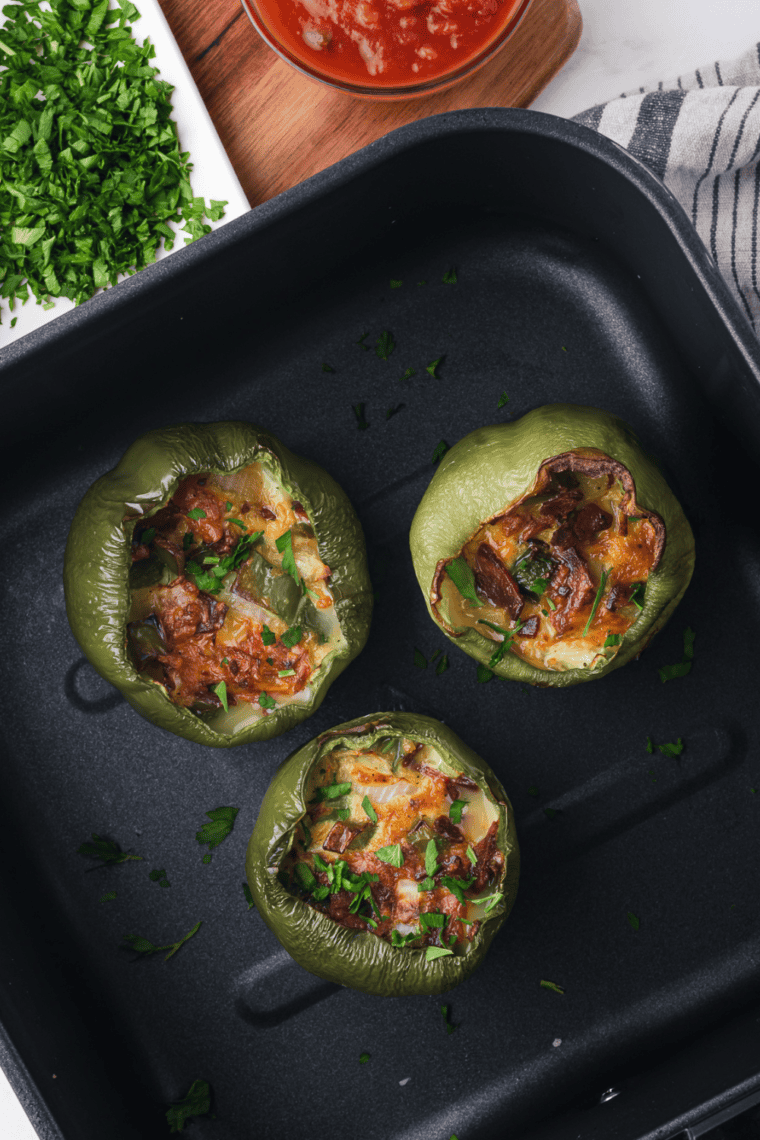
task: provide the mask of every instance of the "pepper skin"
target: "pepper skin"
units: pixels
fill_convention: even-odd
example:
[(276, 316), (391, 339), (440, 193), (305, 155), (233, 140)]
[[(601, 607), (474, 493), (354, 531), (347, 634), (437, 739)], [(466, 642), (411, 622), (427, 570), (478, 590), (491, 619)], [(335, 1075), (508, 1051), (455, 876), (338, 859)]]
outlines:
[(642, 612), (623, 636), (617, 655), (601, 667), (558, 670), (538, 668), (509, 651), (491, 669), (501, 677), (541, 686), (564, 687), (602, 677), (637, 656), (668, 620), (688, 586), (694, 567), (694, 539), (689, 523), (653, 460), (644, 454), (630, 426), (607, 412), (585, 406), (558, 404), (537, 408), (517, 421), (476, 429), (446, 453), (417, 509), (410, 532), (410, 544), (415, 571), (430, 614), (451, 641), (482, 664), (489, 665), (495, 644), (475, 629), (451, 630), (434, 610), (436, 581), (440, 582), (442, 560), (454, 558), (481, 525), (532, 490), (541, 466), (549, 459), (579, 448), (596, 449), (626, 467), (635, 482), (636, 500), (641, 507), (660, 516), (665, 525), (665, 546), (647, 581)]
[[(280, 767), (266, 793), (246, 854), (246, 876), (260, 915), (293, 958), (308, 971), (324, 979), (369, 993), (384, 996), (441, 993), (464, 981), (482, 961), (493, 938), (512, 908), (518, 888), (520, 858), (513, 811), (501, 784), (489, 766), (442, 723), (419, 714), (392, 712), (357, 718), (320, 735), (289, 756)], [(350, 747), (371, 746), (377, 739), (391, 735), (434, 746), (445, 761), (489, 791), (499, 805), (497, 847), (506, 856), (498, 889), (505, 895), (460, 954), (427, 960), (424, 949), (398, 948), (372, 934), (344, 928), (288, 891), (277, 879), (277, 872), (289, 850), (298, 821), (307, 813), (305, 789), (308, 777), (326, 747), (340, 742)]]
[[(317, 465), (294, 454), (265, 429), (242, 421), (180, 425), (149, 432), (131, 445), (117, 466), (94, 483), (83, 498), (72, 523), (65, 552), (64, 583), (68, 619), (75, 637), (97, 671), (120, 690), (133, 708), (153, 723), (189, 740), (216, 747), (226, 747), (271, 738), (294, 726), (317, 710), (331, 683), (364, 646), (368, 635), (373, 600), (362, 530), (348, 498), (332, 477)], [(172, 703), (165, 688), (136, 670), (127, 653), (126, 625), (130, 607), (129, 575), (132, 536), (136, 523), (142, 523), (169, 501), (183, 477), (206, 471), (227, 475), (257, 461), (275, 475), (287, 493), (302, 503), (316, 532), (320, 556), (331, 569), (330, 585), (346, 645), (328, 657), (316, 677), (310, 703), (282, 705), (253, 724), (228, 734), (216, 730), (212, 721)]]

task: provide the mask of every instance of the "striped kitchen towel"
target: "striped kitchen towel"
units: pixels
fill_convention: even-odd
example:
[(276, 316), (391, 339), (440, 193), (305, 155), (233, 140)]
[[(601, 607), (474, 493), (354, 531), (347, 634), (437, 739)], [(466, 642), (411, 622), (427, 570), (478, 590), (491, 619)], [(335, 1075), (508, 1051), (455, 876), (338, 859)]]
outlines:
[(760, 335), (760, 270), (758, 266), (758, 210), (760, 206), (760, 43), (736, 60), (715, 63), (651, 88), (644, 87), (576, 115), (575, 121), (593, 128), (622, 145), (657, 174), (683, 206), (754, 329)]

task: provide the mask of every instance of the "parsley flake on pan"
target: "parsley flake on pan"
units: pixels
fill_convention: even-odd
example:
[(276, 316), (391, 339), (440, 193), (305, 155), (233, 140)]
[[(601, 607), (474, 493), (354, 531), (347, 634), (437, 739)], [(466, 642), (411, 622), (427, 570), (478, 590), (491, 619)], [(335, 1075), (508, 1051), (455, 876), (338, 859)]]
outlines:
[(676, 742), (665, 743), (657, 746), (658, 751), (671, 758), (676, 758), (682, 754), (684, 747), (682, 738), (678, 738)]
[(103, 903), (102, 902), (115, 900), (117, 897), (117, 891), (110, 891), (103, 894), (97, 902)]
[(395, 348), (395, 340), (391, 331), (383, 331), (377, 339), (375, 351), (377, 356), (382, 360), (387, 360)]
[(365, 403), (361, 403), (352, 406), (353, 411), (357, 422), (357, 426), (358, 430), (364, 430), (368, 429), (370, 425), (365, 417)]
[(130, 948), (140, 954), (149, 955), (166, 950), (170, 952), (163, 958), (166, 963), (181, 947), (185, 943), (196, 934), (202, 923), (200, 920), (188, 933), (174, 943), (160, 946), (155, 945), (140, 935), (124, 935), (124, 941), (128, 943)]
[(370, 1054), (367, 1052), (362, 1052), (359, 1057), (359, 1063), (364, 1064), (370, 1061)]
[(442, 1005), (440, 1008), (448, 1034), (455, 1032), (456, 1026), (451, 1023), (450, 1016), (450, 1008), (446, 1005)]
[(415, 665), (416, 666), (421, 669), (427, 669), (428, 661), (419, 649), (415, 648), (413, 660)]
[[(142, 861), (143, 857), (124, 852), (116, 841), (92, 833), (92, 842), (86, 841), (77, 849), (77, 853), (92, 858), (100, 860), (101, 866), (113, 865), (131, 861)], [(93, 870), (99, 868), (89, 868)]]
[(688, 626), (683, 635), (683, 657), (680, 663), (670, 666), (663, 667), (658, 670), (660, 678), (663, 683), (671, 679), (685, 676), (690, 672), (694, 655), (694, 648), (695, 632)]
[(405, 403), (400, 403), (393, 407), (387, 409), (386, 414), (386, 420), (388, 420), (398, 413), (401, 410), (405, 407)]
[(171, 886), (166, 875), (166, 871), (162, 869), (163, 870), (154, 869), (149, 872), (149, 879), (154, 882), (159, 882), (159, 885), (163, 888), (167, 888)]
[(432, 460), (432, 464), (434, 465), (440, 461), (445, 455), (449, 449), (449, 446), (445, 440), (440, 440), (433, 453)]
[(322, 372), (329, 373), (335, 373), (335, 368), (328, 363), (323, 362), (321, 368)]
[(509, 401), (509, 397), (506, 392), (502, 392), (499, 398), (497, 405), (497, 409), (503, 408)]
[(404, 382), (410, 379), (416, 375), (416, 370), (410, 367), (408, 367), (403, 374), (399, 379), (399, 382)]
[(627, 918), (630, 925), (634, 931), (638, 931), (640, 928), (640, 920), (634, 913), (629, 911), (627, 914)]
[(426, 372), (428, 372), (432, 378), (437, 379), (441, 378), (437, 374), (437, 370), (443, 361), (445, 356), (441, 356), (426, 366)]
[(209, 1114), (211, 1106), (211, 1090), (207, 1081), (197, 1078), (192, 1084), (184, 1098), (178, 1102), (171, 1105), (165, 1114), (170, 1133), (183, 1132), (185, 1124), (190, 1118)]
[(444, 653), (438, 662), (435, 667), (435, 673), (439, 676), (445, 672), (449, 667), (448, 654)]
[(445, 272), (442, 278), (443, 283), (450, 284), (457, 284), (457, 274), (456, 267), (452, 267)]
[(542, 979), (539, 984), (543, 988), (550, 990), (559, 994), (564, 995), (565, 991), (562, 987), (551, 981)]
[(225, 840), (232, 831), (239, 809), (231, 806), (222, 806), (205, 813), (211, 822), (203, 824), (201, 828), (196, 834), (196, 840), (202, 845), (208, 845), (209, 851), (203, 858), (203, 863), (209, 863), (211, 859), (211, 851)]
[(132, 37), (130, 22), (140, 17), (138, 9), (128, 0), (115, 7), (96, 0), (55, 1), (44, 7), (36, 0), (6, 6), (0, 46), (0, 131), (4, 174), (0, 184), (0, 217), (5, 240), (0, 247), (0, 281), (12, 309), (16, 299), (26, 301), (31, 293), (49, 309), (53, 297), (66, 296), (78, 305), (122, 276), (153, 262), (161, 241), (171, 250), (176, 236), (168, 222), (183, 222), (188, 243), (211, 229), (201, 218), (220, 219), (225, 204), (192, 196), (189, 154), (182, 152), (171, 114), (171, 87), (150, 64), (156, 49), (148, 42), (141, 46)]
[(481, 664), (478, 664), (476, 674), (478, 683), (486, 683), (492, 680), (495, 675), (493, 671), (487, 667)]

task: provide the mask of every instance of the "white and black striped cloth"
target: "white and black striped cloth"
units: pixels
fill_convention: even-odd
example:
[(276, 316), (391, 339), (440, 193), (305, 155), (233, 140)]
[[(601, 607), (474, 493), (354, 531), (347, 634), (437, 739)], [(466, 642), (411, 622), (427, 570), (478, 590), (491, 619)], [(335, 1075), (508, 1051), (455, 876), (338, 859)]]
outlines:
[(657, 174), (683, 206), (754, 329), (760, 335), (760, 266), (758, 262), (758, 211), (760, 207), (760, 43), (736, 60), (715, 63), (652, 88), (641, 88), (575, 116), (576, 121), (597, 130), (623, 146)]

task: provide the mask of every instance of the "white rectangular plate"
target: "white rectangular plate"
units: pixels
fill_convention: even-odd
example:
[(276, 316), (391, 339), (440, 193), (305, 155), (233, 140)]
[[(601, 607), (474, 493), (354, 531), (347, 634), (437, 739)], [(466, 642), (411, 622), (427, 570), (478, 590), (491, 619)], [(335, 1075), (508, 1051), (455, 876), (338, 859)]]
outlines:
[[(136, 0), (142, 18), (132, 23), (134, 38), (142, 44), (148, 38), (157, 51), (151, 65), (159, 68), (161, 78), (173, 85), (175, 89), (172, 96), (173, 118), (177, 124), (181, 151), (189, 151), (193, 169), (191, 174), (192, 192), (208, 201), (212, 199), (228, 201), (223, 219), (208, 224), (215, 228), (247, 212), (250, 206), (183, 57), (157, 0)], [(5, 346), (74, 308), (74, 303), (67, 298), (56, 298), (54, 308), (46, 310), (31, 296), (24, 306), (18, 300), (10, 313), (7, 299), (0, 299), (0, 351)], [(180, 231), (173, 250), (184, 248), (184, 239), (188, 236)], [(170, 255), (162, 246), (157, 255), (157, 260)], [(15, 327), (10, 329), (10, 319), (17, 317)]]

